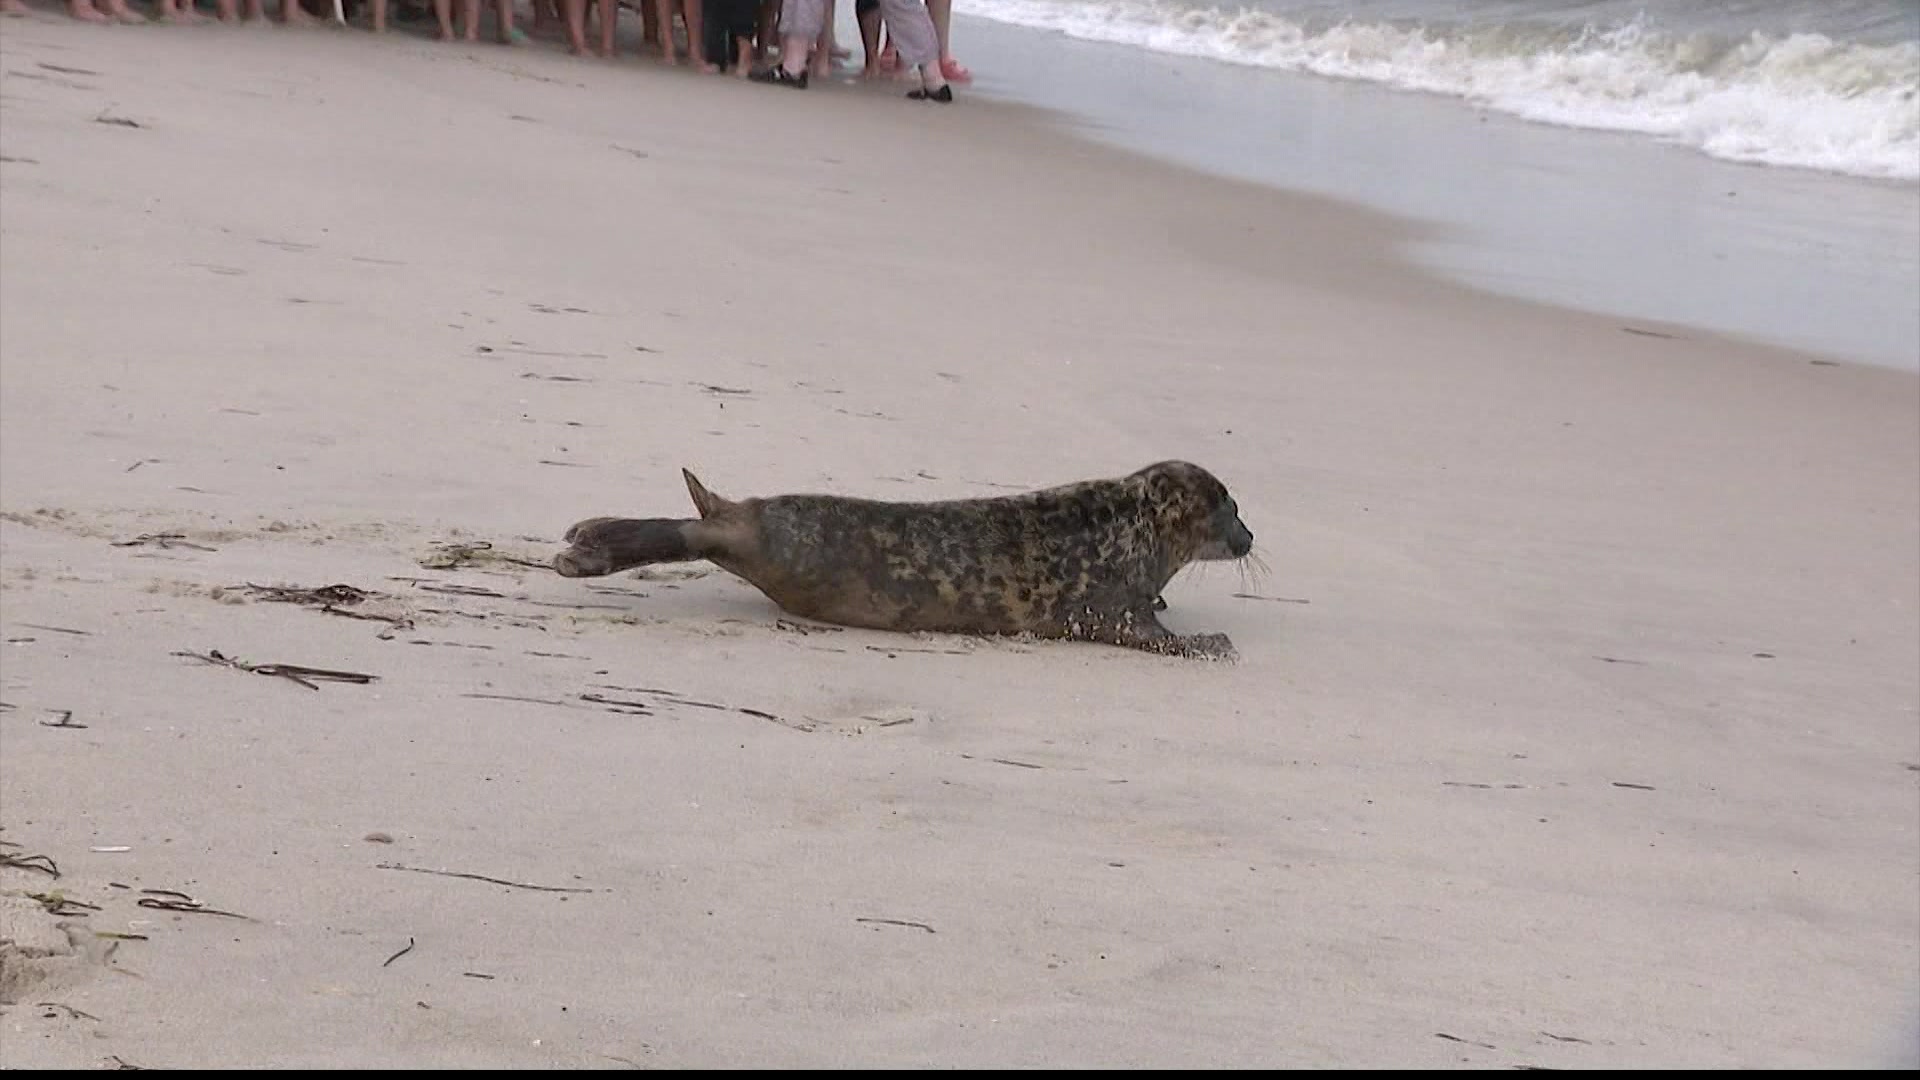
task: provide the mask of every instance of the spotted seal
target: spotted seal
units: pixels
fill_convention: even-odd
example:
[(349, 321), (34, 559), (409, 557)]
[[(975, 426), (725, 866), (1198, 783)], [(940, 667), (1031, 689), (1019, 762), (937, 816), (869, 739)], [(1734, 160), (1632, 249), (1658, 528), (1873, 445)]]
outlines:
[(1176, 635), (1160, 624), (1161, 590), (1190, 562), (1239, 559), (1250, 552), (1253, 539), (1226, 487), (1207, 470), (1187, 462), (1164, 461), (1120, 478), (1087, 481), (1006, 497), (914, 503), (802, 494), (732, 501), (716, 495), (683, 468), (698, 519), (591, 518), (571, 526), (552, 567), (566, 577), (600, 576), (654, 563), (707, 560), (748, 581), (789, 613), (824, 622), (871, 629), (1009, 635), (1099, 642), (1173, 655), (1229, 660), (1235, 652), (1225, 634)]

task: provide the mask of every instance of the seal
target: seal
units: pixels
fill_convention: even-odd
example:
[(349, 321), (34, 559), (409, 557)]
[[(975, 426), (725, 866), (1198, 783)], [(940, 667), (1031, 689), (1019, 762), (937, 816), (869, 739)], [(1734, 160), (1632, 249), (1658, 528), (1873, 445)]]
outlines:
[(1006, 497), (919, 503), (798, 494), (730, 501), (713, 494), (690, 471), (682, 470), (698, 519), (591, 518), (571, 526), (552, 567), (565, 577), (601, 576), (655, 563), (707, 560), (751, 583), (788, 613), (818, 621), (868, 629), (1011, 635), (1105, 643), (1176, 656), (1231, 659), (1235, 650), (1225, 634), (1176, 635), (1157, 620), (1164, 585), (1190, 562), (1239, 559), (1250, 553), (1253, 538), (1227, 488), (1207, 470), (1185, 461), (1164, 461), (1119, 478), (1082, 482)]

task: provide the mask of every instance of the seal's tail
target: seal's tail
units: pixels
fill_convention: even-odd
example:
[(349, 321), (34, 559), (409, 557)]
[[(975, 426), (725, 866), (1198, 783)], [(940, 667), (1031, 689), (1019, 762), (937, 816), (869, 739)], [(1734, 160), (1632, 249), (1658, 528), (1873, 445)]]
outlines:
[(602, 576), (653, 563), (692, 561), (701, 557), (693, 552), (686, 533), (687, 527), (697, 523), (687, 519), (643, 519), (595, 518), (579, 522), (570, 528), (564, 538), (571, 546), (553, 558), (553, 568), (563, 577)]

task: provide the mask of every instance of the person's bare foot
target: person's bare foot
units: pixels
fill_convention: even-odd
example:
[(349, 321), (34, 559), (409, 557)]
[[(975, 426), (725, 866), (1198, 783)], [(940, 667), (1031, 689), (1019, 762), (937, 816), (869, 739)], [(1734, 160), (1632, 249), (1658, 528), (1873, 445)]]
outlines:
[(314, 24), (316, 20), (302, 9), (297, 0), (282, 0), (281, 21), (283, 25), (292, 26), (309, 26)]
[[(123, 24), (134, 25), (143, 24), (149, 21), (146, 16), (129, 9), (123, 0), (104, 0), (104, 14), (107, 19)], [(76, 16), (86, 21), (95, 21), (77, 13)], [(75, 4), (71, 10), (77, 11), (79, 5)]]
[(29, 10), (22, 0), (0, 0), (0, 15), (13, 16), (23, 16), (29, 14)]

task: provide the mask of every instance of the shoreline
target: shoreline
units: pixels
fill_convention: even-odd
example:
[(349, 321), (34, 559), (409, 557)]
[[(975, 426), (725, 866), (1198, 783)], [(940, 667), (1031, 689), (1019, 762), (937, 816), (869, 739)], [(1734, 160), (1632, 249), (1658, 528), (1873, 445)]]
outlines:
[(1600, 314), (1643, 319), (1900, 371), (1920, 371), (1920, 315), (1910, 300), (1920, 289), (1920, 219), (1915, 184), (1718, 160), (1647, 136), (1555, 126), (1488, 111), (1459, 100), (1365, 82), (1231, 65), (958, 15), (967, 42), (986, 57), (986, 92), (1035, 102), (1064, 115), (1076, 134), (1208, 173), (1347, 202), (1420, 223), (1433, 239), (1407, 246), (1406, 259), (1430, 273), (1489, 292)]
[[(939, 111), (856, 93), (784, 92), (639, 65), (359, 34), (93, 29), (42, 18), (0, 25), (0, 412), (0, 835), (63, 873), (0, 867), (1, 1049), (9, 1065), (550, 1067), (1223, 1065), (1784, 1066), (1886, 1061), (1912, 1020), (1915, 715), (1920, 715), (1920, 384), (1913, 375), (1546, 306), (1458, 286), (1406, 265), (1395, 248), (1420, 230), (1389, 216), (1064, 137), (1044, 111), (975, 101)], [(799, 626), (745, 585), (696, 563), (582, 584), (537, 569), (568, 523), (599, 513), (686, 514), (681, 465), (728, 498), (813, 489), (896, 500), (971, 497), (1113, 474), (1171, 456), (1202, 462), (1232, 488), (1272, 575), (1184, 574), (1167, 591), (1169, 626), (1230, 634), (1243, 661), (1205, 666), (1093, 647)], [(315, 690), (178, 656), (209, 653), (377, 675)], [(252, 597), (245, 584), (366, 589), (353, 617)], [(136, 906), (139, 889), (172, 889), (246, 920)], [(448, 540), (531, 562), (441, 565)], [(99, 910), (57, 917), (20, 894), (53, 888)]]

